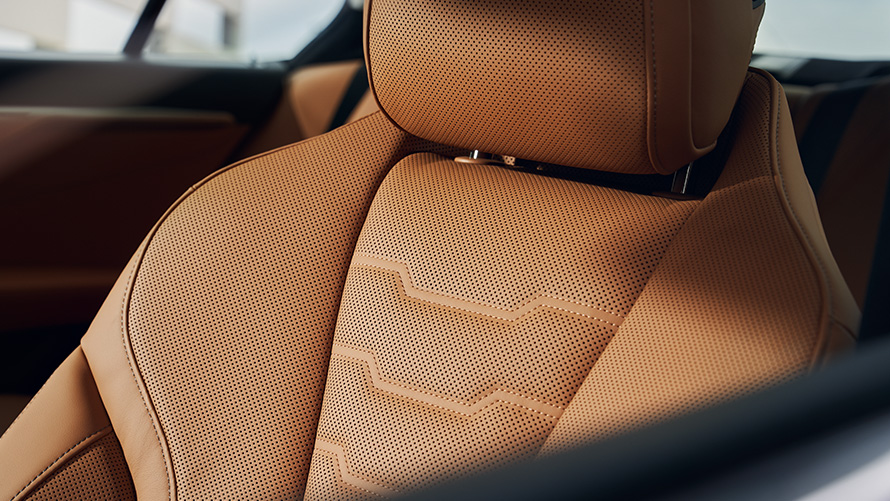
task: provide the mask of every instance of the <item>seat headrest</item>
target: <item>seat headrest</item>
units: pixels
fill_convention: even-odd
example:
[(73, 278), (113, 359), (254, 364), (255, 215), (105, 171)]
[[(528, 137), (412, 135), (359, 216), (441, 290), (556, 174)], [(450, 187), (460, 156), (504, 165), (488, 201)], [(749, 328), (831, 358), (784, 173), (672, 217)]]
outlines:
[(371, 87), (381, 109), (397, 126), (421, 138), (462, 148), (512, 156), (534, 161), (623, 173), (670, 173), (710, 151), (728, 120), (743, 83), (763, 8), (763, 0), (514, 0), (367, 0), (365, 11), (365, 53)]

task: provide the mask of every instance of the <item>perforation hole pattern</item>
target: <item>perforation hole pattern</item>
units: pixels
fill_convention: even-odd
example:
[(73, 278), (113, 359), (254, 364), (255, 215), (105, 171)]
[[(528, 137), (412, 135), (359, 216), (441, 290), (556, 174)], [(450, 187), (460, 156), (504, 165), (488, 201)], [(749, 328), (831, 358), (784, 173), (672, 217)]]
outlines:
[(29, 501), (51, 501), (80, 499), (117, 501), (136, 500), (135, 491), (126, 461), (116, 436), (112, 433), (98, 440), (76, 455), (43, 482), (25, 498)]
[(406, 131), (437, 142), (555, 164), (631, 173), (651, 173), (647, 142), (647, 84), (644, 33), (646, 2), (573, 0), (556, 2), (544, 0), (518, 2), (446, 0), (425, 1), (373, 0), (369, 31), (369, 57), (373, 86), (383, 109)]
[[(670, 243), (698, 202), (669, 200), (488, 166), (471, 166), (423, 152), (406, 158), (390, 172), (377, 194), (359, 240), (347, 280), (335, 335), (333, 354), (319, 430), (319, 440), (342, 447), (348, 475), (324, 470), (336, 466), (328, 461), (312, 465), (318, 476), (310, 477), (309, 490), (318, 500), (333, 497), (342, 484), (324, 485), (333, 478), (359, 477), (392, 492), (402, 492), (451, 478), (533, 457), (633, 304)], [(518, 316), (509, 316), (537, 297), (543, 304)]]

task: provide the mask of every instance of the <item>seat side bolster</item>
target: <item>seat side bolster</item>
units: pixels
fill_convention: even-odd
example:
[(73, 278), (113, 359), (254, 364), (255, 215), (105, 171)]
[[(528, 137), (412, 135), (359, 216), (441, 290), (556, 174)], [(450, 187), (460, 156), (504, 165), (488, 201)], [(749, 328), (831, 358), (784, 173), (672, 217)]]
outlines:
[(70, 459), (98, 440), (113, 432), (82, 349), (78, 348), (60, 366), (0, 439), (0, 499), (22, 500), (45, 479), (57, 471)]
[(811, 367), (816, 368), (836, 353), (847, 351), (855, 342), (854, 336), (858, 329), (860, 311), (832, 254), (823, 228), (814, 196), (802, 165), (795, 138), (788, 103), (781, 85), (771, 76), (760, 70), (752, 70), (769, 80), (772, 90), (772, 111), (773, 115), (775, 150), (773, 161), (774, 178), (779, 195), (789, 221), (798, 233), (803, 247), (807, 252), (820, 279), (823, 297), (822, 337), (815, 351)]
[(137, 493), (141, 499), (173, 499), (175, 487), (166, 443), (138, 369), (132, 359), (129, 337), (125, 335), (126, 321), (124, 313), (132, 281), (144, 251), (145, 242), (134, 255), (114, 286), (97, 314), (82, 342), (82, 347), (93, 373), (95, 384), (107, 410), (108, 418), (112, 424), (123, 449)]
[(626, 432), (798, 377), (819, 366), (830, 356), (850, 348), (858, 312), (825, 242), (814, 200), (797, 155), (786, 103), (774, 78), (756, 70), (746, 84), (731, 126), (732, 151), (716, 184), (671, 243), (636, 302), (560, 418), (540, 454), (545, 455)]

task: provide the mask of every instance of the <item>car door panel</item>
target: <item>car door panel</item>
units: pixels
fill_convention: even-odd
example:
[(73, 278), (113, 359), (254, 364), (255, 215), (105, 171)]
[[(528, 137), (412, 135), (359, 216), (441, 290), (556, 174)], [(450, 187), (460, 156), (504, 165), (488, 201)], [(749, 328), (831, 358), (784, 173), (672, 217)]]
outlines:
[[(70, 353), (126, 262), (146, 233), (171, 203), (196, 182), (231, 161), (232, 155), (254, 127), (263, 122), (282, 93), (283, 68), (257, 68), (228, 64), (147, 62), (116, 57), (93, 59), (7, 57), (0, 60), (0, 211), (0, 232), (6, 245), (0, 246), (0, 343), (9, 349), (1, 349), (0, 391), (31, 392), (36, 389), (19, 383), (42, 378), (29, 376), (24, 368)], [(57, 357), (47, 356), (47, 346), (59, 347)], [(39, 354), (40, 362), (30, 359), (27, 353)]]

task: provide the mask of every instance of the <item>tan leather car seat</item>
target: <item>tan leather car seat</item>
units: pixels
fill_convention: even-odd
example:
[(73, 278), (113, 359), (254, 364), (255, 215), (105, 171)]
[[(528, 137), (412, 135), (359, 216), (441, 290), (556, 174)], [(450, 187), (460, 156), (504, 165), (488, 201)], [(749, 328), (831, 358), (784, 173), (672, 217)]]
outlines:
[[(150, 233), (119, 280), (81, 343), (0, 440), (0, 490), (9, 499), (139, 496), (143, 499), (354, 498), (390, 496), (504, 464), (557, 452), (802, 375), (852, 345), (859, 314), (829, 252), (798, 157), (784, 95), (769, 74), (746, 70), (761, 10), (747, 0), (659, 0), (615, 2), (375, 0), (366, 4), (366, 56), (372, 90), (383, 110), (325, 135), (261, 155), (222, 170), (186, 192)], [(590, 179), (655, 182), (699, 158), (691, 174), (721, 175), (705, 198), (603, 186)], [(512, 167), (465, 157), (470, 149), (519, 158)]]
[(282, 97), (276, 108), (267, 121), (240, 150), (236, 158), (244, 158), (303, 139), (307, 139), (330, 131), (342, 125), (353, 122), (378, 110), (374, 97), (368, 89), (366, 69), (362, 60), (348, 60), (308, 65), (299, 68), (287, 76)]

